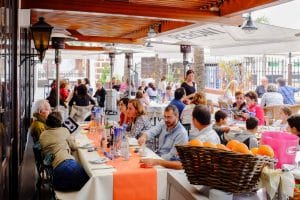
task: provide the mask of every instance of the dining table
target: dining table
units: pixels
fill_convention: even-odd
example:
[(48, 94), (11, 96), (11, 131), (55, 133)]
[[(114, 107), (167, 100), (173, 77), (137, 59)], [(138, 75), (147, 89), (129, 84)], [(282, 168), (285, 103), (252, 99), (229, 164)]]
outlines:
[(163, 117), (165, 108), (169, 105), (170, 102), (160, 102), (150, 101), (149, 105), (146, 106), (146, 110), (147, 114), (150, 119), (154, 119), (153, 120), (152, 126), (153, 125), (155, 126), (157, 122), (159, 122)]
[[(76, 142), (79, 147), (76, 156), (90, 178), (88, 182), (78, 191), (74, 192), (65, 192), (55, 191), (56, 196), (58, 199), (71, 200), (80, 200), (84, 199), (95, 200), (113, 200), (128, 199), (135, 200), (142, 199), (147, 200), (166, 199), (167, 177), (167, 172), (171, 170), (160, 166), (142, 168), (144, 167), (140, 162), (141, 157), (146, 158), (153, 158), (162, 159), (150, 149), (146, 148), (142, 155), (136, 151), (138, 147), (137, 142), (134, 138), (129, 138), (130, 150), (130, 156), (129, 160), (125, 160), (121, 155), (111, 160), (104, 156), (103, 148), (99, 148), (100, 144), (100, 134), (91, 133), (85, 130), (81, 130), (75, 137)], [(99, 149), (90, 151), (92, 150), (90, 149), (95, 146)], [(99, 160), (104, 162), (94, 162)]]

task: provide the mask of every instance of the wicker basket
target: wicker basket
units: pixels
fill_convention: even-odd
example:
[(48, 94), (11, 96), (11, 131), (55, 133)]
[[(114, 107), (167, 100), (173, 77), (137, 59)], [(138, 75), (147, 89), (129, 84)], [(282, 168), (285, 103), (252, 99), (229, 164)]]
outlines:
[(257, 189), (257, 185), (262, 169), (265, 165), (274, 165), (275, 160), (267, 157), (259, 156), (254, 156), (246, 154), (241, 154), (229, 151), (227, 151), (215, 148), (186, 146), (176, 146), (178, 152), (186, 174), (190, 183), (197, 185), (205, 185), (228, 192), (237, 193), (241, 193), (253, 191)]

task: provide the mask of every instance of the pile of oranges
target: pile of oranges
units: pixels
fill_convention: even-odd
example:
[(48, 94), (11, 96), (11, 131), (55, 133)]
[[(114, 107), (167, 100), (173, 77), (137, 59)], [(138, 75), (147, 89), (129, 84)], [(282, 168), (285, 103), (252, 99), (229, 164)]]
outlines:
[(261, 145), (260, 147), (256, 148), (257, 147), (249, 149), (245, 144), (240, 142), (236, 140), (232, 140), (228, 142), (226, 146), (221, 144), (218, 144), (216, 145), (208, 141), (204, 142), (201, 142), (201, 141), (197, 139), (194, 139), (189, 141), (189, 145), (192, 146), (200, 146), (205, 147), (216, 148), (224, 150), (231, 151), (244, 154), (250, 154), (255, 156), (257, 155), (268, 156), (272, 158), (274, 157), (274, 152), (272, 148), (268, 145)]

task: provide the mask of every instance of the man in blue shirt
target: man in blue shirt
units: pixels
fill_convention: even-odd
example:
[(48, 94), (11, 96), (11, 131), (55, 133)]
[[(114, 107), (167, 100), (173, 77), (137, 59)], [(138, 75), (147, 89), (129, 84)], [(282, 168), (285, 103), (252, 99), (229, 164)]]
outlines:
[(279, 85), (278, 92), (282, 94), (283, 98), (283, 103), (286, 104), (294, 105), (296, 102), (294, 95), (295, 92), (299, 92), (300, 90), (300, 88), (296, 88), (291, 86), (287, 86), (286, 83), (285, 79), (281, 78), (279, 78), (278, 77), (277, 82)]
[(169, 105), (165, 108), (164, 115), (164, 122), (162, 122), (149, 130), (144, 131), (141, 136), (138, 140), (138, 143), (141, 145), (145, 144), (146, 141), (152, 139), (156, 136), (158, 136), (158, 145), (157, 154), (161, 156), (163, 159), (168, 160), (173, 160), (177, 158), (177, 152), (175, 146), (175, 145), (179, 145), (186, 144), (188, 141), (188, 135), (186, 130), (179, 121), (179, 114), (177, 108), (173, 105)]
[(182, 88), (177, 88), (175, 91), (174, 95), (174, 99), (171, 101), (169, 105), (173, 105), (176, 106), (179, 112), (179, 117), (180, 117), (183, 110), (185, 106), (186, 105), (182, 102), (184, 97), (185, 97), (185, 92), (184, 88), (180, 87)]

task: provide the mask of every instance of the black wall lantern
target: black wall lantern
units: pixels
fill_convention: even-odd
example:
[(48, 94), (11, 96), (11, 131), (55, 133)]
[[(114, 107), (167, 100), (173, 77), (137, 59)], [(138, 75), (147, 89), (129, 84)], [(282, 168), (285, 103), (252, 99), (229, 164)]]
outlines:
[(45, 51), (48, 49), (50, 38), (52, 31), (53, 27), (47, 23), (45, 22), (43, 17), (40, 17), (38, 22), (34, 24), (30, 27), (31, 32), (33, 41), (34, 41), (35, 48), (38, 52), (38, 54), (40, 62), (42, 62), (45, 56)]

